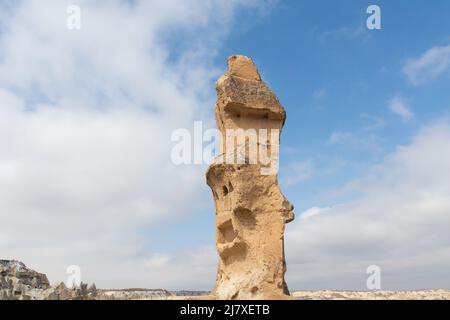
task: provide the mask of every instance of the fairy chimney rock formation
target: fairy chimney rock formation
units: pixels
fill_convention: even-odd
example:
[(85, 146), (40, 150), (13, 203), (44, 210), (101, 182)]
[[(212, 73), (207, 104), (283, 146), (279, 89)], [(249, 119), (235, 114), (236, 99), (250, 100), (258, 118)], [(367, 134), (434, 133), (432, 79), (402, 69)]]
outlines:
[(214, 197), (216, 216), (216, 240), (219, 262), (216, 284), (213, 293), (216, 299), (282, 299), (290, 296), (284, 277), (286, 270), (284, 251), (284, 236), (285, 224), (294, 219), (293, 207), (282, 194), (277, 180), (279, 137), (286, 118), (285, 111), (275, 95), (263, 81), (253, 61), (248, 57), (238, 55), (228, 58), (228, 71), (215, 83), (218, 98), (215, 108), (217, 126), (222, 134), (221, 153), (210, 166), (207, 172), (207, 182), (211, 189)]

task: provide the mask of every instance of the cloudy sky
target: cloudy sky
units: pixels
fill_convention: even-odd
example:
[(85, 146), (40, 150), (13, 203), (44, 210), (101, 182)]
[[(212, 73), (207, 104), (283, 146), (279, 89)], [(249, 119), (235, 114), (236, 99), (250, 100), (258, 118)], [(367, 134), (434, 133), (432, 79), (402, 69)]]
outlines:
[[(237, 53), (251, 56), (287, 110), (288, 118), (282, 137), (281, 188), (295, 207), (297, 219), (287, 226), (286, 244), (288, 268), (287, 279), (290, 289), (366, 289), (367, 266), (378, 265), (382, 273), (382, 289), (450, 288), (450, 33), (450, 2), (377, 1), (382, 13), (382, 30), (366, 29), (367, 7), (372, 3), (360, 0), (336, 4), (331, 1), (312, 1), (112, 0), (108, 1), (0, 0), (0, 258), (17, 258), (36, 270), (47, 273), (52, 282), (67, 280), (66, 267), (78, 264), (84, 282), (94, 282), (100, 287), (163, 287), (169, 289), (212, 289), (217, 261), (214, 245), (214, 212), (212, 196), (205, 182), (206, 165), (174, 165), (171, 160), (171, 133), (180, 127), (192, 130), (194, 121), (203, 121), (205, 127), (213, 127), (214, 82), (224, 70), (226, 56)], [(66, 8), (73, 3), (81, 7), (81, 30), (68, 30)]]

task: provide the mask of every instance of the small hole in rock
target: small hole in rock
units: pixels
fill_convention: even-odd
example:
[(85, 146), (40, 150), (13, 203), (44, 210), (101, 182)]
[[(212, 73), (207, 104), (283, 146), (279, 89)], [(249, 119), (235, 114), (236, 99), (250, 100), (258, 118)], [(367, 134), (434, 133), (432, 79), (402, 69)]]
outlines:
[(233, 241), (236, 237), (237, 236), (237, 232), (234, 228), (232, 223), (230, 219), (218, 227), (219, 233), (219, 241), (220, 243), (224, 243), (228, 242), (229, 243)]

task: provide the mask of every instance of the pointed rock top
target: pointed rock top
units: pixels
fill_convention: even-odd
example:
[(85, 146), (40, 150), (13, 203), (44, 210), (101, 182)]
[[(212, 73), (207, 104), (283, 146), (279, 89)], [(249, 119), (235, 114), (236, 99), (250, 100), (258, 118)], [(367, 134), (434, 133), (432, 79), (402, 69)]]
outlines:
[(261, 78), (256, 66), (252, 60), (252, 59), (243, 55), (234, 55), (229, 57), (227, 61), (228, 63), (228, 74), (234, 76), (249, 80), (261, 81)]

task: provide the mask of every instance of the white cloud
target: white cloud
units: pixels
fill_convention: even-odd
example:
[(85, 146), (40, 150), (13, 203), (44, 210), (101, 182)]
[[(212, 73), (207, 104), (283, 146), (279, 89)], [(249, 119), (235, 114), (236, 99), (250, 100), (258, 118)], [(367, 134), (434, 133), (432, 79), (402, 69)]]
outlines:
[(414, 117), (414, 113), (412, 112), (410, 107), (406, 101), (405, 100), (405, 99), (399, 96), (394, 96), (389, 102), (389, 106), (390, 110), (399, 116), (404, 121), (408, 121)]
[(314, 90), (313, 94), (313, 98), (317, 100), (323, 99), (323, 98), (327, 97), (328, 93), (326, 89), (325, 88), (322, 88)]
[(449, 274), (450, 266), (450, 186), (450, 124), (446, 122), (432, 124), (420, 131), (410, 145), (398, 147), (396, 151), (368, 173), (367, 176), (351, 183), (360, 194), (352, 201), (324, 209), (313, 208), (300, 215), (294, 222), (288, 225), (286, 238), (288, 270), (288, 283), (293, 290), (330, 288), (364, 290), (367, 278), (366, 269), (369, 265), (379, 265), (382, 271), (382, 288), (390, 289), (450, 288)]
[(154, 256), (147, 260), (146, 265), (151, 268), (160, 269), (158, 268), (163, 268), (167, 267), (171, 259), (171, 256), (166, 254), (155, 254)]
[(302, 182), (306, 181), (311, 178), (314, 169), (313, 164), (311, 160), (306, 160), (304, 161), (300, 161), (294, 162), (290, 164), (283, 170), (283, 174), (281, 178), (282, 184), (286, 186), (286, 187), (290, 187)]
[(386, 124), (385, 120), (383, 118), (371, 115), (366, 113), (362, 113), (361, 115), (360, 113), (360, 118), (364, 121), (363, 130), (366, 131), (370, 131), (379, 129), (384, 127)]
[(324, 31), (317, 28), (313, 29), (313, 33), (317, 34), (317, 38), (319, 42), (324, 43), (331, 41), (342, 40), (352, 40), (360, 38), (364, 41), (368, 39), (369, 35), (365, 26), (365, 23), (364, 25), (358, 22), (357, 26), (349, 26), (337, 27), (332, 30), (328, 30)]
[(351, 133), (338, 131), (332, 133), (329, 138), (328, 141), (329, 144), (336, 144), (341, 143), (345, 141), (351, 141), (353, 145), (354, 144), (359, 143)]
[(447, 46), (439, 47), (440, 46), (434, 47), (426, 51), (421, 57), (414, 59), (409, 59), (406, 63), (403, 69), (404, 73), (412, 84), (416, 85), (420, 85), (432, 80), (450, 70), (450, 45)]
[[(192, 214), (201, 204), (205, 167), (176, 167), (170, 162), (171, 130), (181, 127), (190, 128), (195, 118), (210, 121), (214, 102), (213, 83), (219, 72), (212, 62), (220, 43), (229, 30), (236, 10), (244, 7), (265, 5), (260, 0), (240, 4), (236, 1), (186, 1), (180, 0), (158, 1), (87, 1), (29, 0), (21, 2), (0, 2), (0, 214), (0, 250), (2, 257), (19, 259), (40, 271), (47, 273), (52, 281), (65, 280), (66, 267), (73, 264), (80, 265), (86, 280), (97, 283), (101, 287), (142, 286), (160, 285), (175, 288), (175, 279), (180, 286), (192, 284), (194, 274), (203, 279), (204, 270), (195, 264), (189, 253), (181, 255), (187, 262), (181, 264), (181, 257), (164, 261), (148, 249), (144, 235), (148, 228), (165, 219), (176, 221), (179, 216)], [(66, 29), (66, 6), (73, 3), (81, 5), (82, 28), (78, 32)], [(162, 271), (156, 267), (164, 263), (170, 265), (177, 260), (177, 265)], [(169, 276), (169, 270), (179, 271), (180, 276)], [(191, 270), (185, 275), (180, 268)], [(193, 276), (183, 281), (182, 276)]]
[(338, 131), (336, 131), (331, 133), (331, 134), (327, 141), (327, 145), (333, 145), (350, 150), (362, 150), (369, 151), (376, 155), (381, 153), (381, 148), (379, 145), (379, 140), (377, 136), (373, 134), (364, 134), (364, 135), (357, 133)]

